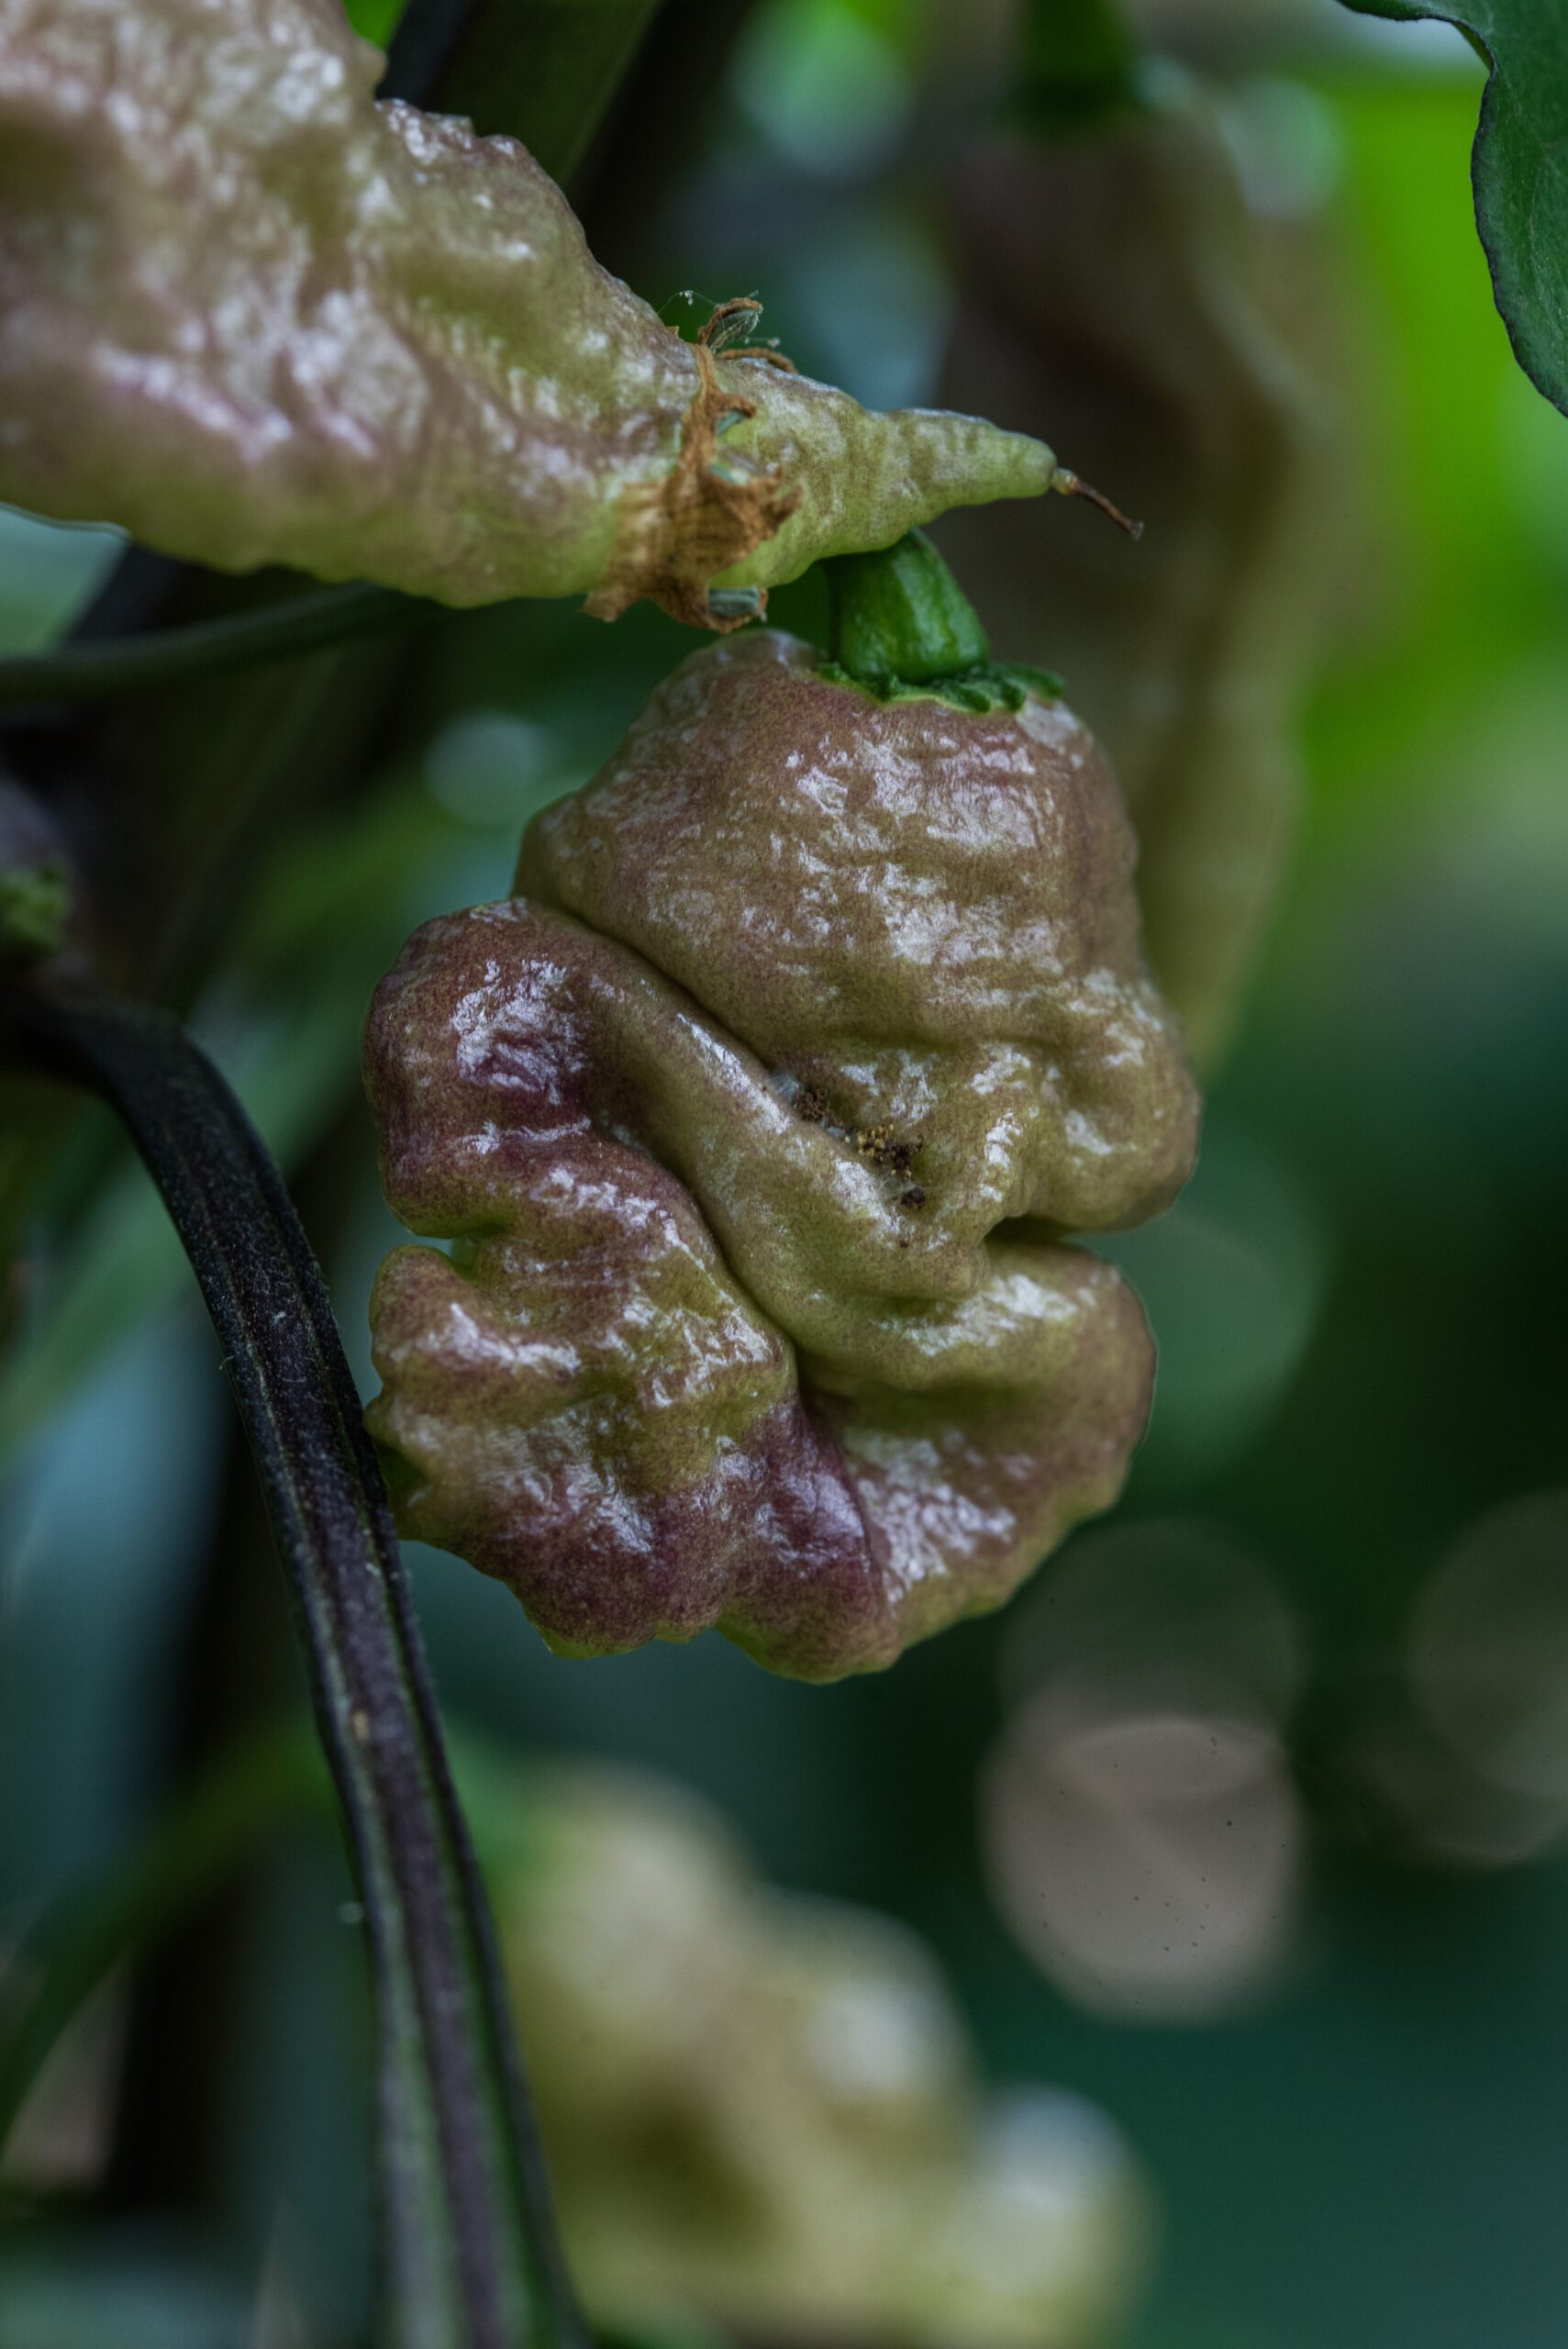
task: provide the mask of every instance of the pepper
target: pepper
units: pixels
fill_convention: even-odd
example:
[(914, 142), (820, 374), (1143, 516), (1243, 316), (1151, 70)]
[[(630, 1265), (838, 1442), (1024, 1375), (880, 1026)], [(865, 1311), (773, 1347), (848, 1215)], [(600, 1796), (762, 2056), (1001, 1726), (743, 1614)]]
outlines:
[(231, 571), (286, 562), (330, 580), (364, 579), (461, 606), (513, 596), (583, 595), (606, 618), (644, 595), (695, 625), (735, 626), (819, 556), (892, 542), (908, 527), (965, 500), (1064, 488), (1049, 447), (973, 418), (907, 410), (883, 417), (736, 342), (758, 306), (727, 306), (707, 342), (694, 348), (594, 260), (565, 197), (517, 141), (372, 95), (384, 61), (332, 0), (0, 0), (0, 147), (7, 160), (0, 227), (0, 496), (56, 518), (114, 521), (153, 547)]
[(902, 2349), (1090, 2349), (1131, 2314), (1146, 2277), (1154, 2213), (1141, 2169), (1105, 2115), (1046, 2086), (984, 2086), (971, 2034), (929, 1947), (905, 1926), (861, 1907), (783, 1893), (761, 1880), (729, 1823), (684, 1788), (643, 1772), (577, 1764), (493, 1767), (493, 1801), (508, 1824), (524, 1822), (523, 1853), (490, 1865), (502, 1951), (573, 2266), (594, 2322), (611, 2336), (648, 2338), (651, 2317), (701, 2311), (738, 2340), (898, 2343)]
[(529, 826), (511, 899), (426, 924), (377, 993), (366, 1030), (366, 1071), (389, 1201), (406, 1225), (455, 1249), (400, 1248), (381, 1270), (371, 1309), (382, 1392), (370, 1409), (406, 1530), (510, 1582), (553, 1647), (586, 1654), (717, 1627), (774, 1669), (817, 1680), (889, 1664), (906, 1642), (1004, 1600), (1072, 1523), (1114, 1499), (1148, 1409), (1153, 1357), (1140, 1307), (1112, 1267), (1061, 1236), (1135, 1222), (1167, 1204), (1192, 1164), (1196, 1109), (1175, 1026), (1147, 977), (1139, 947), (1132, 836), (1108, 764), (1046, 679), (990, 664), (979, 627), (933, 549), (920, 539), (842, 566), (831, 657), (771, 629), (717, 641), (674, 670), (593, 783)]
[(960, 301), (940, 384), (945, 398), (981, 401), (1027, 429), (1049, 413), (1081, 464), (1147, 521), (1136, 553), (1105, 532), (1063, 530), (1048, 564), (1006, 515), (954, 518), (941, 531), (944, 549), (988, 590), (981, 604), (1004, 650), (1055, 663), (1115, 761), (1140, 838), (1140, 885), (1149, 962), (1183, 1021), (1195, 1064), (1211, 1068), (1228, 1043), (1280, 875), (1299, 787), (1294, 713), (1311, 640), (1324, 501), (1330, 485), (1324, 402), (1298, 352), (1299, 326), (1285, 316), (1301, 254), (1250, 211), (1229, 156), (1196, 94), (1148, 81), (1104, 14), (1091, 6), (1096, 36), (1076, 77), (1057, 54), (1058, 0), (1025, 17), (1037, 46), (1012, 125), (967, 157), (951, 192)]

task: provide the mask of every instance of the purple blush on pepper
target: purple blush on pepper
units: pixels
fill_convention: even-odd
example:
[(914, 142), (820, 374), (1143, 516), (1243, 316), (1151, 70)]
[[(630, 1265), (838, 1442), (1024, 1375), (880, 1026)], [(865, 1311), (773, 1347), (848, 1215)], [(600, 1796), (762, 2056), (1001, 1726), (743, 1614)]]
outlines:
[(380, 1393), (370, 1423), (389, 1459), (403, 1527), (510, 1582), (552, 1646), (601, 1653), (716, 1626), (773, 1668), (817, 1680), (887, 1664), (907, 1642), (1002, 1602), (1073, 1522), (1114, 1500), (1148, 1410), (1153, 1353), (1140, 1305), (1113, 1268), (1062, 1236), (1136, 1220), (1168, 1202), (1191, 1165), (1197, 1110), (1176, 1030), (1142, 969), (1132, 887), (1133, 843), (1110, 771), (1076, 719), (1048, 699), (980, 714), (929, 696), (885, 702), (820, 675), (809, 648), (764, 630), (705, 648), (667, 679), (598, 779), (530, 828), (513, 899), (427, 924), (376, 995), (365, 1058), (390, 1203), (414, 1231), (458, 1245), (395, 1251), (372, 1301)]

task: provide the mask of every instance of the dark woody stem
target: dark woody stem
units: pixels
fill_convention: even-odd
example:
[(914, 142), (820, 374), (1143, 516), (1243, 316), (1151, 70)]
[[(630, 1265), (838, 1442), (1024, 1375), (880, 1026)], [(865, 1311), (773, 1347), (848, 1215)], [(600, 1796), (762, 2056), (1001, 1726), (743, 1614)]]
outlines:
[(318, 1269), (278, 1171), (221, 1075), (171, 1019), (127, 1001), (13, 989), (0, 1010), (0, 1039), (13, 1062), (94, 1090), (122, 1117), (180, 1231), (215, 1326), (262, 1486), (308, 1665), (317, 1727), (332, 1771), (364, 1907), (375, 2012), (384, 2296), (378, 2338), (389, 2349), (586, 2349), (587, 2338), (556, 2243), (544, 2169), (509, 2023), (487, 1906), (452, 1787), (423, 1650), (381, 1477)]

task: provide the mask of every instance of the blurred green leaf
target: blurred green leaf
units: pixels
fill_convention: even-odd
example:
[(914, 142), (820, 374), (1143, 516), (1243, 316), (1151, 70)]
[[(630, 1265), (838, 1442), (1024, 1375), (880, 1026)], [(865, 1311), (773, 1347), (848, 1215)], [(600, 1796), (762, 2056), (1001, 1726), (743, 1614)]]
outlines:
[(291, 1720), (239, 1741), (182, 1804), (172, 1811), (106, 1878), (68, 1897), (45, 1917), (9, 1962), (0, 1990), (0, 2144), (15, 2123), (61, 2035), (117, 1963), (139, 1953), (184, 1914), (248, 1854), (258, 1837), (308, 1807), (330, 1815), (329, 1781), (309, 1723)]
[(7, 2342), (23, 2349), (240, 2349), (256, 2338), (250, 2295), (219, 2269), (130, 2229), (110, 2236), (77, 2226), (7, 2244), (0, 2258), (0, 2299), (4, 2306)]
[(388, 44), (404, 13), (405, 0), (345, 0), (345, 12), (356, 33), (384, 48)]
[[(250, 1864), (260, 1842), (303, 1819), (332, 1817), (330, 1782), (309, 1720), (289, 1717), (239, 1736), (108, 1873), (72, 1888), (47, 1910), (8, 1956), (0, 1982), (0, 2148), (4, 2144), (63, 2034), (115, 1967), (141, 1959), (233, 1872)], [(460, 1732), (450, 1740), (450, 1759), (482, 1865), (515, 1888), (535, 1865), (539, 1836), (526, 1764), (479, 1739)]]
[(75, 620), (84, 605), (96, 594), (124, 549), (120, 533), (95, 527), (51, 523), (8, 507), (0, 507), (0, 655), (23, 654), (47, 645)]
[(1034, 0), (1023, 12), (1019, 27), (1017, 104), (1029, 127), (1045, 134), (1095, 124), (1135, 101), (1138, 50), (1116, 0)]
[(443, 59), (432, 90), (421, 101), (440, 112), (465, 114), (482, 134), (504, 133), (519, 139), (553, 179), (569, 188), (635, 58), (660, 0), (473, 0), (463, 8), (451, 10), (452, 28), (443, 34), (434, 9), (417, 10), (392, 0), (358, 0), (350, 17), (362, 31), (375, 17), (402, 35), (391, 56), (394, 71), (428, 39)]
[(1568, 11), (1560, 0), (1464, 0), (1461, 6), (1429, 0), (1343, 0), (1358, 13), (1404, 20), (1435, 18), (1453, 24), (1485, 55), (1491, 69), (1481, 108), (1472, 164), (1477, 223), (1490, 265), (1496, 301), (1521, 365), (1546, 397), (1568, 413)]
[(1351, 363), (1351, 490), (1338, 520), (1341, 533), (1330, 655), (1312, 687), (1306, 734), (1318, 813), (1346, 828), (1408, 820), (1405, 803), (1427, 796), (1430, 768), (1518, 657), (1560, 645), (1564, 617), (1559, 567), (1547, 560), (1518, 492), (1515, 417), (1522, 400), (1568, 451), (1568, 432), (1519, 373), (1496, 308), (1473, 228), (1462, 163), (1480, 73), (1403, 82), (1385, 74), (1322, 74), (1312, 86), (1334, 137), (1341, 169), (1328, 258)]

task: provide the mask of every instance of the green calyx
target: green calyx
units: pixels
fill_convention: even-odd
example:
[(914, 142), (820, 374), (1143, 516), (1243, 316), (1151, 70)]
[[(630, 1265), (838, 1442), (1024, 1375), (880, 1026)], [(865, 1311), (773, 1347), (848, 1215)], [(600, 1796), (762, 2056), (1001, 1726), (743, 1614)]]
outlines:
[(990, 649), (983, 626), (941, 556), (925, 532), (917, 528), (884, 550), (834, 558), (824, 564), (830, 597), (829, 659), (861, 685), (895, 677), (910, 686), (963, 674), (988, 663)]
[(1049, 672), (1016, 663), (993, 663), (984, 629), (940, 552), (922, 530), (916, 529), (884, 550), (834, 558), (824, 564), (830, 601), (828, 657), (817, 673), (829, 682), (863, 690), (881, 703), (935, 698), (966, 710), (1018, 709), (1031, 694), (1050, 698), (1061, 693), (1062, 680)]
[(914, 685), (895, 676), (870, 680), (857, 678), (837, 662), (823, 662), (816, 673), (826, 681), (863, 692), (881, 705), (932, 699), (980, 715), (998, 708), (1018, 711), (1029, 697), (1057, 699), (1062, 689), (1062, 680), (1055, 673), (1021, 663), (982, 664), (960, 674)]

